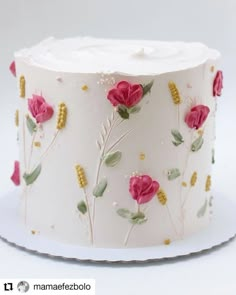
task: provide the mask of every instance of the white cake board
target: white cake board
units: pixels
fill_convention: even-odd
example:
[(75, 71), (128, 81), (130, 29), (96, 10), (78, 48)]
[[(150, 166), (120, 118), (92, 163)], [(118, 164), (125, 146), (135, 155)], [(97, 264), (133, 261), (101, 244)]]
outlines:
[(211, 249), (228, 241), (236, 235), (236, 205), (230, 201), (218, 195), (214, 200), (214, 213), (211, 224), (205, 229), (183, 240), (174, 242), (168, 246), (162, 245), (152, 247), (140, 248), (115, 249), (83, 247), (59, 243), (39, 235), (31, 235), (18, 220), (16, 212), (18, 204), (18, 192), (13, 190), (0, 199), (0, 237), (4, 240), (14, 245), (29, 251), (54, 257), (82, 261), (111, 262), (141, 262), (171, 258), (189, 255)]

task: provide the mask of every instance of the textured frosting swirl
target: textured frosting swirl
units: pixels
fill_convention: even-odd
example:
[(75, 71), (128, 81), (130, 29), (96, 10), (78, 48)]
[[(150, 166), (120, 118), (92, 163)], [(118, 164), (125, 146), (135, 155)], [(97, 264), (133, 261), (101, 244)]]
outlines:
[(34, 47), (21, 50), (16, 53), (15, 57), (20, 59), (29, 64), (51, 70), (60, 72), (85, 73), (121, 73), (131, 75), (152, 75), (181, 70), (191, 68), (199, 65), (205, 62), (209, 59), (217, 59), (220, 55), (218, 51), (211, 49), (200, 43), (170, 42), (151, 41), (139, 40), (123, 40), (99, 39), (88, 37), (78, 37), (76, 38), (58, 40), (54, 38), (50, 38), (45, 40)]

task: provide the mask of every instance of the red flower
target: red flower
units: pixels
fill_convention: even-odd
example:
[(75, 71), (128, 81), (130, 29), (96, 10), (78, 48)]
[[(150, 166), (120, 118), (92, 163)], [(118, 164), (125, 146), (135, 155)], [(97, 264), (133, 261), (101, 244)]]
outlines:
[(20, 184), (20, 165), (19, 161), (15, 161), (14, 164), (14, 171), (11, 177), (11, 179), (16, 186), (19, 186)]
[(221, 92), (223, 87), (223, 75), (222, 71), (217, 71), (213, 84), (213, 96), (221, 96)]
[(33, 98), (29, 99), (28, 100), (28, 107), (32, 115), (36, 120), (37, 123), (42, 123), (48, 120), (52, 117), (54, 112), (52, 106), (49, 105), (42, 96), (37, 95), (33, 94)]
[(187, 113), (185, 117), (185, 121), (187, 125), (191, 128), (199, 129), (203, 124), (207, 118), (208, 114), (209, 114), (210, 110), (207, 106), (202, 105), (198, 105), (192, 108), (191, 108), (190, 112)]
[(123, 105), (127, 107), (128, 108), (130, 108), (139, 103), (143, 96), (143, 89), (141, 85), (139, 84), (132, 84), (126, 81), (122, 81), (117, 84), (115, 88), (111, 89), (108, 93), (107, 97), (110, 102), (111, 102), (113, 106)]
[(10, 64), (9, 69), (14, 76), (16, 77), (16, 72), (15, 61), (14, 61)]
[(159, 184), (157, 181), (153, 181), (151, 177), (147, 175), (143, 175), (141, 176), (134, 176), (130, 178), (130, 182), (129, 191), (131, 194), (133, 199), (137, 201), (138, 204), (143, 204), (149, 202), (154, 196), (157, 192), (159, 188)]

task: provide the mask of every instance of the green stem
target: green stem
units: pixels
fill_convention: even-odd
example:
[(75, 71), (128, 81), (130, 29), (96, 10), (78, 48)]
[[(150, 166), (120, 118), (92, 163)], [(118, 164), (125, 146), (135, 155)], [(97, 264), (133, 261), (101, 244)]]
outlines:
[(89, 205), (87, 193), (85, 188), (83, 189), (86, 203), (88, 212), (89, 225), (90, 231), (91, 244), (93, 245), (94, 239), (93, 231), (92, 220), (90, 211), (90, 207)]
[(129, 130), (124, 134), (114, 143), (108, 148), (106, 152), (109, 153), (111, 151), (123, 140), (134, 130), (132, 129), (130, 130)]
[(25, 131), (25, 125), (24, 116), (23, 118), (23, 122), (22, 126), (23, 134), (23, 147), (24, 161), (25, 171), (27, 170), (26, 155), (26, 146)]
[(33, 147), (37, 132), (37, 129), (33, 134), (31, 143), (30, 152), (27, 171), (28, 173), (30, 171), (31, 161), (33, 153)]
[(129, 239), (135, 225), (136, 224), (132, 224), (129, 229), (127, 233), (124, 241), (124, 245), (127, 246)]
[[(114, 117), (113, 121), (107, 134), (101, 151), (99, 160), (96, 173), (95, 182), (95, 187), (98, 184), (99, 180), (100, 173), (103, 161), (104, 156), (106, 152), (105, 152), (107, 144), (113, 129), (114, 129), (116, 123), (119, 119), (119, 116), (115, 121), (115, 117)], [(96, 200), (94, 196), (92, 207), (92, 222), (94, 228), (95, 216), (96, 204)], [(119, 124), (118, 122), (118, 124), (117, 127)]]
[(41, 156), (40, 158), (40, 162), (42, 162), (46, 156), (48, 152), (53, 145), (60, 131), (59, 129), (58, 129), (55, 134), (51, 142), (47, 148)]

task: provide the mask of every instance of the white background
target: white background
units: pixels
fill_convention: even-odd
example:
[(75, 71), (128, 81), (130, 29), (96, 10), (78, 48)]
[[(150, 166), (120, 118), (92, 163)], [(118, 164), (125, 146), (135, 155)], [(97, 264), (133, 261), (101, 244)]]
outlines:
[[(9, 178), (13, 168), (13, 161), (17, 158), (16, 131), (14, 125), (14, 116), (17, 100), (16, 81), (8, 71), (8, 67), (13, 58), (13, 52), (18, 49), (32, 45), (51, 35), (60, 38), (81, 35), (88, 35), (100, 37), (195, 41), (200, 41), (222, 52), (222, 68), (224, 72), (225, 79), (223, 96), (218, 99), (216, 154), (216, 163), (214, 167), (214, 191), (222, 193), (229, 198), (236, 200), (235, 176), (236, 158), (236, 85), (234, 79), (236, 71), (236, 16), (236, 0), (230, 0), (144, 0), (37, 0), (0, 0), (0, 180), (0, 195), (12, 188)], [(135, 295), (144, 294), (224, 294), (231, 295), (236, 294), (236, 240), (210, 253), (186, 259), (178, 259), (160, 263), (153, 263), (138, 265), (120, 265), (82, 264), (51, 259), (26, 253), (0, 241), (0, 278), (95, 278), (97, 285), (97, 294), (120, 294)]]

